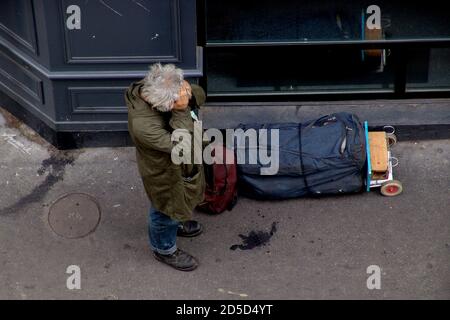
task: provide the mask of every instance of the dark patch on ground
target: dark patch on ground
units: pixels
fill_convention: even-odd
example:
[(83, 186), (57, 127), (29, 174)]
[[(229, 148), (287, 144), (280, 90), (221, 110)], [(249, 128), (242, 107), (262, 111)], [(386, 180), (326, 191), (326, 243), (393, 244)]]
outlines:
[(53, 186), (64, 178), (65, 170), (67, 165), (73, 165), (75, 160), (75, 155), (79, 154), (79, 152), (61, 151), (51, 151), (50, 158), (43, 160), (41, 167), (37, 171), (38, 175), (42, 175), (46, 172), (48, 172), (46, 179), (37, 186), (27, 195), (18, 200), (16, 203), (6, 208), (0, 210), (0, 215), (4, 215), (18, 212), (30, 204), (38, 202), (43, 199)]
[(53, 175), (59, 177), (63, 174), (67, 165), (73, 165), (75, 160), (74, 154), (67, 151), (63, 152), (59, 151), (52, 154), (50, 158), (43, 160), (41, 167), (37, 172), (39, 175), (43, 175), (47, 171), (49, 171), (49, 175)]
[(273, 222), (270, 232), (264, 231), (252, 231), (246, 236), (239, 233), (239, 237), (243, 240), (243, 243), (239, 245), (234, 245), (230, 247), (230, 250), (234, 250), (238, 249), (245, 250), (250, 250), (259, 247), (267, 245), (272, 237), (277, 231), (277, 222)]

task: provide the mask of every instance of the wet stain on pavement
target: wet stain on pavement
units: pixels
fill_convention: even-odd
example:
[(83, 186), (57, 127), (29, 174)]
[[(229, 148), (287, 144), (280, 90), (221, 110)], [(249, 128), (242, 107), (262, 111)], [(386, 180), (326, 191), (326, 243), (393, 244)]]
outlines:
[(10, 206), (0, 210), (0, 215), (4, 215), (18, 212), (30, 204), (38, 202), (43, 199), (53, 186), (64, 178), (65, 170), (68, 165), (74, 165), (76, 157), (80, 152), (61, 151), (57, 150), (58, 151), (51, 151), (50, 158), (43, 160), (41, 166), (37, 171), (37, 174), (41, 176), (47, 172), (49, 172), (45, 179), (38, 185), (27, 195), (18, 200), (17, 202)]
[(250, 250), (259, 247), (267, 245), (272, 237), (277, 231), (277, 222), (273, 222), (271, 228), (269, 232), (265, 231), (251, 231), (248, 235), (244, 235), (240, 234), (239, 237), (243, 240), (243, 244), (236, 244), (230, 247), (230, 250), (238, 250), (236, 249), (245, 250)]
[(56, 152), (52, 154), (49, 158), (42, 161), (41, 168), (36, 172), (40, 175), (43, 175), (47, 171), (49, 171), (49, 175), (53, 175), (59, 177), (63, 174), (67, 165), (73, 165), (75, 160), (74, 154), (66, 151), (67, 152)]

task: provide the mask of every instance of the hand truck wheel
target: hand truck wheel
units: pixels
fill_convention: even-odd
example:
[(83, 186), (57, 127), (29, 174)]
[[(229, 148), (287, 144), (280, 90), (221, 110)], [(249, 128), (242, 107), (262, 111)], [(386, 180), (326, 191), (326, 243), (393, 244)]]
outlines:
[(400, 181), (396, 180), (390, 180), (392, 181), (388, 181), (382, 184), (380, 191), (383, 196), (385, 196), (392, 197), (397, 196), (402, 193), (403, 189), (402, 183)]

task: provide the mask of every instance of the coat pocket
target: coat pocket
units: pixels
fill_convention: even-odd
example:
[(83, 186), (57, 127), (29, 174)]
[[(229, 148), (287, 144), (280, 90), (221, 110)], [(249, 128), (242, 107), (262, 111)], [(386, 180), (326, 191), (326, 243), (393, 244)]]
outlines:
[(183, 177), (183, 186), (185, 198), (185, 201), (188, 207), (194, 208), (203, 200), (204, 190), (204, 177), (203, 170), (198, 170), (195, 174), (189, 177)]
[(195, 192), (198, 188), (199, 190), (201, 185), (200, 181), (202, 177), (202, 175), (200, 171), (199, 171), (192, 176), (188, 177), (182, 177), (183, 183), (183, 185), (186, 190), (186, 192), (190, 191), (194, 191)]

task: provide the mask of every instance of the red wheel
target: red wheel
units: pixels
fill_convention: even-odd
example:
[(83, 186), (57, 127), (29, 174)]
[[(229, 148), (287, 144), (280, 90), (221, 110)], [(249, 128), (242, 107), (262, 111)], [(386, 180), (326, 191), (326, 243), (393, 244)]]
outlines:
[(402, 193), (403, 189), (402, 184), (400, 181), (395, 180), (391, 180), (391, 181), (386, 182), (381, 186), (381, 190), (380, 191), (382, 195), (391, 197), (396, 196)]

